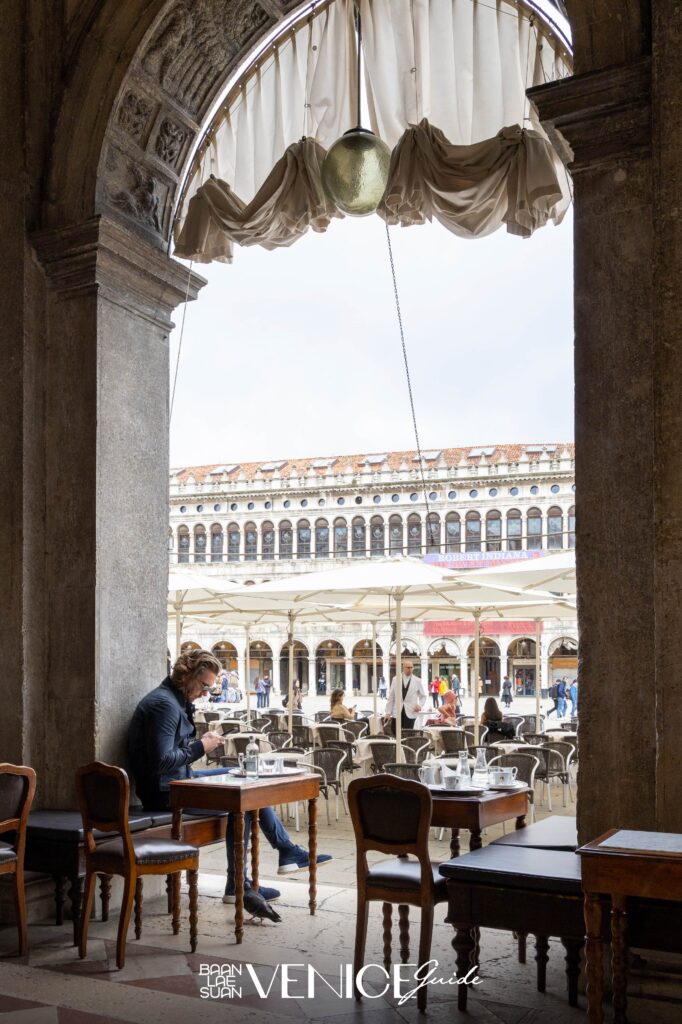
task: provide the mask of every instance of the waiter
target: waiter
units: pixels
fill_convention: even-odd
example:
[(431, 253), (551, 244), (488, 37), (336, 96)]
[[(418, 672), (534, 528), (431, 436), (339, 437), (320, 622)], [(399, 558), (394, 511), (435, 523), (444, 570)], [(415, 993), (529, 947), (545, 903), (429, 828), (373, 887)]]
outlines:
[[(402, 698), (401, 725), (402, 729), (414, 729), (416, 717), (421, 710), (427, 699), (427, 695), (422, 685), (421, 679), (413, 674), (413, 663), (409, 660), (405, 660), (402, 666)], [(384, 722), (391, 720), (391, 732), (395, 736), (395, 716), (397, 677), (392, 680), (384, 716)]]

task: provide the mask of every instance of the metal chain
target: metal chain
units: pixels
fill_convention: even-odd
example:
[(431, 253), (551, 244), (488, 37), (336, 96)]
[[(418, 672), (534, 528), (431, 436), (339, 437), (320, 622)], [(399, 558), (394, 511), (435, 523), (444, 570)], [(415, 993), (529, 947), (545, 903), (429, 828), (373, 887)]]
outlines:
[(419, 470), (423, 488), (424, 502), (426, 510), (426, 542), (425, 546), (428, 553), (431, 533), (430, 509), (422, 455), (416, 416), (413, 393), (399, 296), (395, 266), (388, 222), (385, 222), (385, 226), (389, 258), (395, 303), (407, 383), (412, 420), (417, 451)]

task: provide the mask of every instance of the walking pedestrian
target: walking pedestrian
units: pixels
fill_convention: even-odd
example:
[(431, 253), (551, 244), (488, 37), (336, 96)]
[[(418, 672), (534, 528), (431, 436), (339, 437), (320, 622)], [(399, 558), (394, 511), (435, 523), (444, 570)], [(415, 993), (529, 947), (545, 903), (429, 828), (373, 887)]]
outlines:
[(569, 688), (569, 696), (571, 703), (571, 717), (575, 717), (578, 712), (578, 688), (577, 679), (574, 678)]
[(437, 675), (431, 682), (429, 686), (430, 691), (432, 699), (434, 709), (438, 709), (439, 705), (439, 689), (440, 681)]
[(557, 716), (560, 720), (565, 717), (567, 710), (567, 699), (566, 701), (567, 692), (566, 681), (562, 677), (557, 684)]
[(552, 685), (549, 690), (548, 696), (552, 700), (553, 704), (552, 708), (547, 712), (547, 719), (553, 713), (558, 713), (558, 683), (555, 681)]
[(505, 675), (502, 685), (502, 700), (508, 710), (513, 700), (512, 693), (512, 685), (511, 681), (507, 675)]

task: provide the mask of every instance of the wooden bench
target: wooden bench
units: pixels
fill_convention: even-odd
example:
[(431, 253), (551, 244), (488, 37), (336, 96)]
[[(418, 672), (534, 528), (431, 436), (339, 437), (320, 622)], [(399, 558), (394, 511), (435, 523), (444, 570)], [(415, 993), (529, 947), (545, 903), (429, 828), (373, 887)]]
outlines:
[(562, 852), (576, 852), (578, 845), (576, 816), (553, 815), (524, 828), (516, 830), (493, 841), (490, 845), (496, 846), (529, 848)]
[[(550, 936), (559, 937), (566, 951), (566, 970), (569, 1005), (577, 1006), (580, 956), (585, 934), (580, 866), (580, 858), (572, 852), (498, 845), (493, 843), (486, 847), (443, 863), (439, 871), (448, 880), (448, 921), (455, 930), (454, 946), (458, 977), (464, 977), (479, 960), (478, 930), (483, 927), (534, 935), (536, 939), (537, 987), (540, 992), (545, 992), (548, 942)], [(460, 1010), (466, 1010), (468, 989), (465, 984), (458, 987), (458, 1005)]]
[[(66, 881), (69, 885), (68, 894), (73, 922), (74, 945), (77, 943), (82, 899), (82, 882), (85, 873), (83, 848), (84, 838), (81, 816), (78, 811), (52, 810), (39, 810), (31, 813), (28, 818), (25, 861), (25, 869), (51, 875), (55, 884), (55, 921), (57, 925), (63, 925)], [(216, 813), (194, 815), (187, 812), (183, 817), (183, 840), (200, 848), (225, 840), (227, 815)], [(171, 838), (171, 811), (151, 812), (130, 810), (129, 819), (131, 831), (135, 836)], [(108, 920), (110, 893), (110, 880), (108, 876), (101, 876), (100, 885), (102, 921)], [(96, 839), (111, 839), (112, 835), (94, 832)], [(171, 911), (170, 880), (167, 878), (168, 907)]]

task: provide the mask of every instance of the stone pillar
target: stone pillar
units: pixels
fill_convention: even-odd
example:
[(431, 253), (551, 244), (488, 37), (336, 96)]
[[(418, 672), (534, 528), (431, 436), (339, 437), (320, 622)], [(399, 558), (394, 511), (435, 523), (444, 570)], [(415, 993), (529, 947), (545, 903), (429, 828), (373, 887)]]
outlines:
[(368, 693), (368, 666), (366, 662), (363, 662), (360, 667), (360, 692), (361, 696), (366, 696)]
[(429, 659), (428, 655), (422, 655), (420, 658), (420, 674), (424, 687), (428, 686), (428, 681)]
[(278, 655), (275, 655), (273, 650), (273, 663), (272, 667), (273, 693), (279, 693), (281, 688), (280, 679), (280, 659)]
[(345, 663), (345, 691), (347, 698), (353, 696), (353, 665), (352, 658), (346, 656)]
[(204, 281), (117, 223), (98, 216), (72, 228), (35, 235), (32, 241), (48, 283), (46, 307), (44, 441), (44, 637), (48, 656), (40, 686), (41, 718), (24, 726), (45, 731), (40, 753), (31, 760), (41, 776), (41, 803), (61, 807), (74, 806), (73, 774), (76, 767), (96, 758), (116, 764), (125, 764), (125, 735), (136, 702), (165, 676), (166, 631), (168, 466), (168, 344), (172, 309), (189, 295), (193, 299)]
[[(580, 748), (578, 822), (581, 844), (613, 827), (682, 831), (682, 805), (663, 796), (670, 782), (664, 763), (657, 765), (657, 711), (663, 699), (680, 695), (680, 666), (673, 653), (682, 625), (677, 561), (677, 590), (668, 597), (655, 584), (657, 522), (679, 523), (679, 475), (677, 493), (662, 493), (656, 509), (654, 465), (679, 464), (680, 396), (679, 336), (667, 355), (663, 351), (679, 327), (666, 317), (679, 302), (676, 285), (666, 291), (662, 278), (679, 282), (682, 253), (673, 246), (655, 251), (651, 142), (651, 62), (647, 59), (582, 75), (529, 91), (544, 124), (572, 163), (575, 203), (575, 335), (577, 567), (580, 634)], [(672, 189), (680, 183), (679, 131), (675, 132), (677, 151), (666, 170)], [(667, 312), (654, 303), (654, 274), (672, 304)], [(662, 422), (655, 395), (661, 390), (668, 392), (670, 417)], [(669, 60), (668, 87), (679, 89), (677, 64)], [(661, 677), (656, 648), (670, 663)], [(679, 710), (671, 715), (673, 733), (679, 737)], [(613, 715), (614, 680), (618, 681), (618, 715)], [(638, 650), (638, 672), (632, 673), (631, 651)], [(636, 749), (637, 758), (624, 763), (623, 751)], [(678, 201), (676, 194), (668, 213), (668, 224)], [(659, 758), (666, 762), (670, 755), (659, 748)], [(670, 614), (658, 617), (663, 602)], [(679, 533), (670, 552), (679, 551)]]

